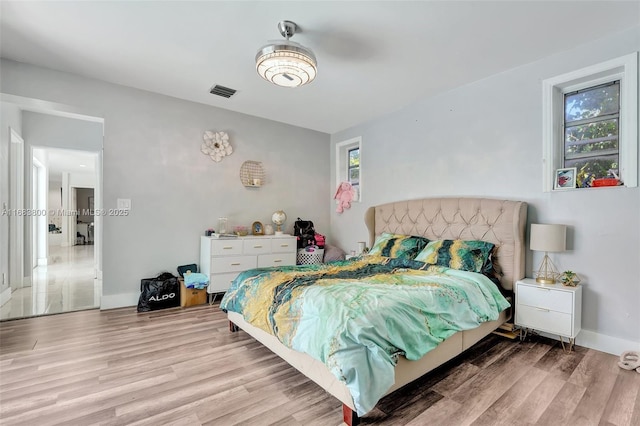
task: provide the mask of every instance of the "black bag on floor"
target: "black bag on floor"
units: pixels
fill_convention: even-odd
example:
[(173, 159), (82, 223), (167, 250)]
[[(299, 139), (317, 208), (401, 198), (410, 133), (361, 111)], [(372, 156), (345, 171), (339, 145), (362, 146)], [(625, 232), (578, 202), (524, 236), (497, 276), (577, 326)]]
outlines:
[(137, 308), (137, 312), (144, 312), (180, 306), (180, 290), (178, 278), (169, 272), (166, 272), (159, 275), (155, 278), (146, 278), (141, 280), (141, 293)]

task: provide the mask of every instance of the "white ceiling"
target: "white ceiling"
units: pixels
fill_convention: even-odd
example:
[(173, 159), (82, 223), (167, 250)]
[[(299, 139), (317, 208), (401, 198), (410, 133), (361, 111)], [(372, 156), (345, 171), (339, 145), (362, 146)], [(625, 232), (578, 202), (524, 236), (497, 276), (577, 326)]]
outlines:
[[(180, 1), (34, 2), (1, 0), (0, 4), (1, 50), (2, 57), (138, 88), (329, 133), (333, 133), (403, 107), (413, 101), (457, 87), (640, 24), (640, 2), (636, 1), (497, 1), (440, 2), (430, 1), (405, 2), (269, 1)], [(275, 25), (284, 18), (296, 22), (303, 30), (291, 39), (313, 50), (318, 58), (318, 77), (312, 84), (296, 89), (280, 88), (260, 79), (255, 72), (255, 53), (267, 41), (281, 38)], [(239, 90), (231, 99), (225, 99), (208, 93), (214, 83)]]
[(49, 176), (49, 180), (54, 181), (62, 181), (62, 173), (67, 172), (76, 175), (88, 175), (93, 176), (96, 171), (97, 154), (95, 153), (77, 150), (72, 150), (52, 148), (37, 148), (33, 154), (41, 160), (47, 165)]

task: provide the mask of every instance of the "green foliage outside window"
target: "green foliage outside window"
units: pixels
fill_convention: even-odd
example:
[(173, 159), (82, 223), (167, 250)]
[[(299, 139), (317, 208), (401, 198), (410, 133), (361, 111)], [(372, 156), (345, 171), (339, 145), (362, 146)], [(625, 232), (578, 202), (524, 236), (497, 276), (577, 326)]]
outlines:
[(590, 186), (593, 179), (611, 176), (612, 169), (618, 175), (619, 161), (619, 147), (618, 143), (619, 131), (619, 81), (611, 84), (596, 87), (565, 95), (565, 142), (564, 167), (576, 167), (578, 172), (576, 181), (579, 187), (585, 187)]

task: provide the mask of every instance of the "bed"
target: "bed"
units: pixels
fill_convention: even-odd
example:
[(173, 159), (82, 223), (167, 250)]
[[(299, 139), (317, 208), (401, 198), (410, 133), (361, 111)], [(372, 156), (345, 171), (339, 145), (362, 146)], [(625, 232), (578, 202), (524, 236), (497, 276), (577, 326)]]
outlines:
[[(419, 242), (420, 256), (409, 258), (374, 254), (331, 265), (291, 267), (276, 271), (264, 269), (247, 271), (239, 275), (223, 299), (221, 306), (227, 313), (231, 331), (244, 330), (343, 403), (343, 421), (349, 425), (358, 424), (358, 418), (370, 410), (381, 397), (398, 389), (458, 355), (498, 328), (510, 318), (510, 310), (501, 295), (508, 297), (516, 280), (524, 277), (524, 240), (527, 206), (525, 202), (482, 198), (430, 198), (389, 203), (369, 208), (364, 216), (371, 244), (375, 252), (384, 236), (411, 236), (416, 239), (423, 237), (427, 242)], [(386, 339), (377, 347), (378, 336), (371, 338), (371, 330), (389, 326), (389, 330), (380, 330), (384, 338), (416, 334), (416, 322), (403, 314), (400, 321), (393, 318), (387, 304), (376, 310), (367, 305), (366, 313), (351, 317), (340, 333), (351, 344), (364, 346), (368, 358), (364, 361), (346, 344), (337, 340), (332, 321), (311, 314), (322, 301), (322, 292), (334, 291), (340, 302), (364, 285), (370, 286), (358, 294), (357, 300), (370, 299), (377, 301), (402, 297), (406, 290), (411, 305), (422, 306), (422, 297), (430, 298), (423, 289), (444, 293), (472, 295), (472, 313), (436, 314), (442, 321), (453, 326), (432, 343), (425, 337), (404, 350), (390, 349)], [(435, 265), (424, 260), (432, 255), (427, 247), (443, 241), (472, 242), (491, 248), (490, 265), (496, 268), (483, 274)], [(396, 283), (394, 296), (379, 297), (378, 286), (383, 280), (385, 286)], [(432, 332), (437, 317), (420, 317)], [(486, 312), (480, 309), (476, 293), (486, 296)], [(255, 293), (272, 289), (261, 305)], [(464, 290), (448, 286), (449, 280), (462, 281)], [(299, 292), (307, 292), (303, 302), (297, 302), (293, 295)], [(366, 339), (353, 337), (355, 328), (364, 331)], [(310, 319), (324, 322), (314, 329), (309, 328)], [(263, 304), (267, 297), (272, 299), (274, 308)], [(354, 365), (347, 367), (337, 363), (353, 360)], [(305, 316), (300, 315), (299, 305), (305, 303)], [(327, 356), (327, 347), (339, 349)], [(239, 309), (240, 301), (252, 308)], [(400, 327), (408, 327), (399, 333), (392, 333)], [(391, 368), (391, 382), (385, 371)], [(355, 278), (351, 278), (353, 271), (358, 271)], [(380, 353), (385, 363), (377, 358)]]

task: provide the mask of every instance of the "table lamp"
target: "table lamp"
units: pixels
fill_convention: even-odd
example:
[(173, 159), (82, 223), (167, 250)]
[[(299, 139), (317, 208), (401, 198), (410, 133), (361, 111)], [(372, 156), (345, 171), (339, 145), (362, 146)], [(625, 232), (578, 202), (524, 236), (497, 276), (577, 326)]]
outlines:
[(534, 251), (544, 251), (545, 254), (541, 264), (536, 274), (536, 282), (543, 284), (555, 284), (556, 278), (560, 275), (548, 255), (548, 252), (561, 252), (566, 250), (566, 225), (552, 224), (531, 224), (530, 233), (530, 249)]

